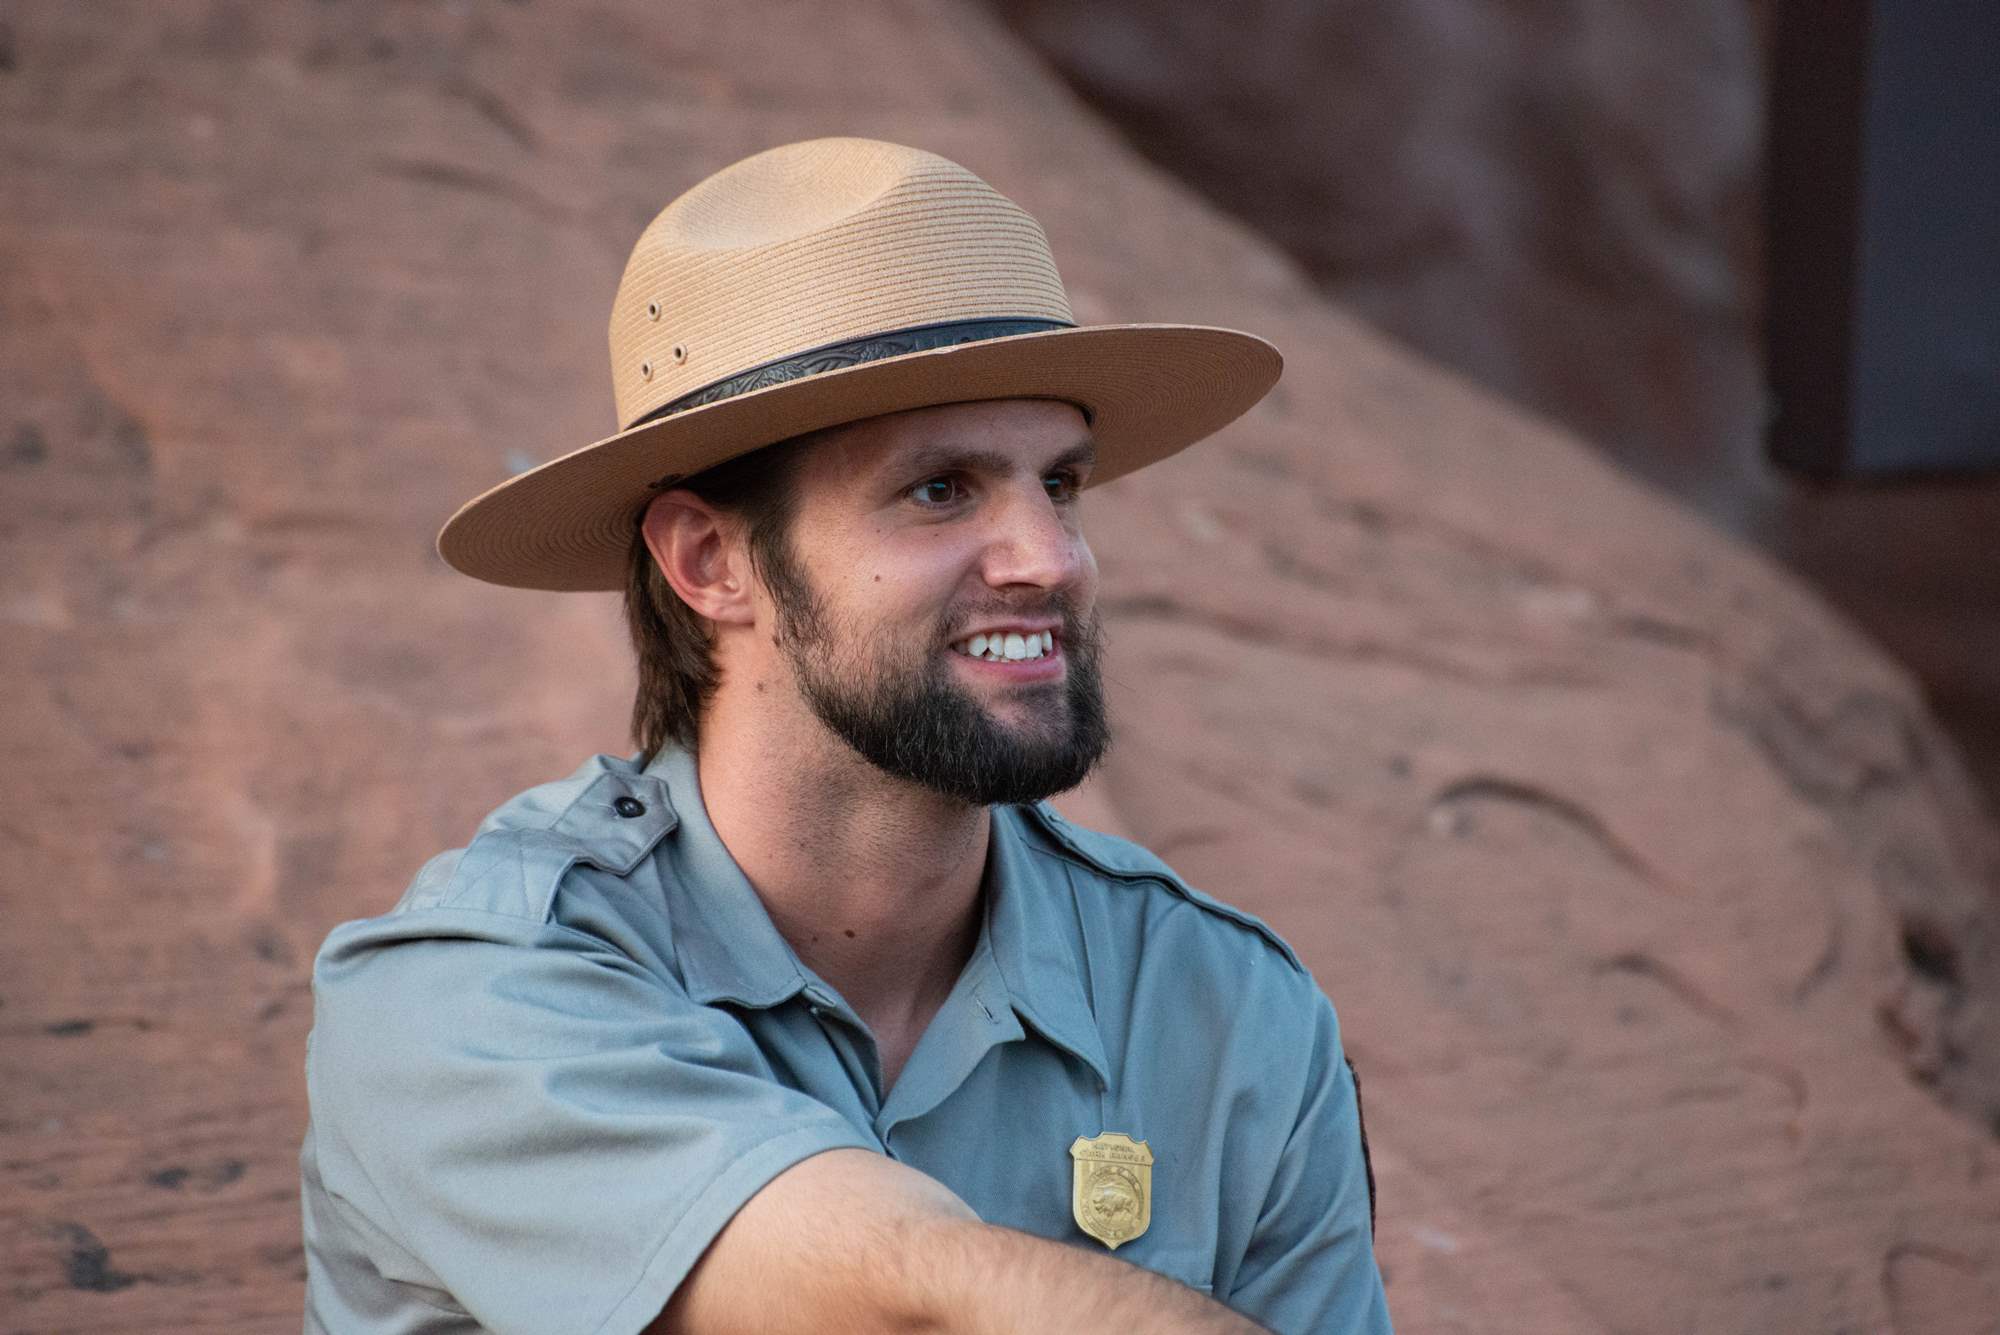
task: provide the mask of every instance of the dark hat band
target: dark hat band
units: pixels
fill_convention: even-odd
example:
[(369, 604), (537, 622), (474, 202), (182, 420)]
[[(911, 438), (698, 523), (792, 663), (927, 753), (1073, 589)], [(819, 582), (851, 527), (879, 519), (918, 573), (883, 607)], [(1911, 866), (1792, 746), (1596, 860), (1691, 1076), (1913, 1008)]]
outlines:
[(1024, 334), (1045, 332), (1076, 327), (1067, 321), (1036, 319), (987, 319), (929, 324), (829, 345), (769, 362), (710, 384), (674, 400), (634, 421), (633, 426), (767, 387), (868, 362), (938, 348)]

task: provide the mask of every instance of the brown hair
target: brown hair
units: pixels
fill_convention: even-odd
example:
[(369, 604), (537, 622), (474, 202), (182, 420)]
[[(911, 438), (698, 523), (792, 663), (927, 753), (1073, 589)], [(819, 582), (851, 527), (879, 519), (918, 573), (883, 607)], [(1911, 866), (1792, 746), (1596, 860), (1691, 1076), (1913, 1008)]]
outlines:
[[(701, 712), (720, 679), (713, 657), (713, 627), (674, 592), (645, 544), (641, 529), (643, 510), (634, 522), (624, 602), (627, 625), (637, 657), (637, 688), (631, 718), (632, 735), (645, 765), (670, 743), (693, 749), (697, 742)], [(798, 578), (786, 540), (793, 511), (795, 474), (806, 436), (756, 450), (673, 484), (738, 517), (744, 523), (752, 568), (782, 602)]]

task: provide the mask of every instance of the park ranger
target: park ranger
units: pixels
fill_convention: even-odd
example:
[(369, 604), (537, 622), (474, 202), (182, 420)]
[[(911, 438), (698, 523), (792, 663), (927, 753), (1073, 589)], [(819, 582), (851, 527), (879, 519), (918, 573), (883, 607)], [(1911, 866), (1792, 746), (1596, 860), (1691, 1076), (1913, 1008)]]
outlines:
[(834, 138), (773, 149), (721, 171), (668, 206), (640, 237), (614, 301), (610, 337), (620, 432), (499, 485), (458, 511), (438, 540), (449, 564), (483, 581), (548, 590), (622, 589), (640, 665), (633, 758), (602, 757), (493, 811), (465, 847), (432, 859), (389, 915), (337, 928), (317, 957), (303, 1172), (310, 1331), (1386, 1332), (1358, 1095), (1330, 1004), (1286, 945), (1257, 919), (1196, 892), (1143, 848), (1071, 825), (1043, 800), (1079, 784), (1105, 750), (1094, 560), (1083, 534), (1081, 492), (1205, 438), (1255, 404), (1279, 375), (1276, 350), (1242, 332), (1177, 325), (1076, 326), (1039, 225), (974, 175), (935, 155), (875, 141)]

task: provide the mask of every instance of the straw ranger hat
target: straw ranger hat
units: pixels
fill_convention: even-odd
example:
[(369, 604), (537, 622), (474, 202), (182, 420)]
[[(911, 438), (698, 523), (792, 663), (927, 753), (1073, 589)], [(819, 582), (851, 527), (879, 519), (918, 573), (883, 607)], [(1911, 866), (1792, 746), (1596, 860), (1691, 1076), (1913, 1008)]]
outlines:
[(1253, 335), (1217, 328), (1155, 324), (1076, 326), (1043, 232), (1032, 217), (967, 170), (930, 152), (847, 137), (777, 147), (721, 170), (668, 205), (639, 238), (618, 288), (608, 331), (619, 432), (508, 480), (461, 507), (438, 535), (439, 554), (463, 573), (497, 584), (551, 590), (621, 589), (637, 518), (656, 492), (717, 463), (796, 435), (885, 413), (954, 402), (1023, 397), (1067, 400), (1087, 414), (1098, 453), (1093, 482), (1105, 481), (1173, 454), (1234, 420), (1267, 393), (1282, 368), (1277, 349)]

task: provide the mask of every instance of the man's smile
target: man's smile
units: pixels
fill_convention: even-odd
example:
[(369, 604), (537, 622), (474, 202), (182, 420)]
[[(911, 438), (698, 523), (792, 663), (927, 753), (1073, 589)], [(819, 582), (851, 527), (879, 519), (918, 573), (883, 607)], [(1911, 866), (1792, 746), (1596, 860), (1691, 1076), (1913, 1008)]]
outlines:
[(954, 642), (951, 647), (961, 655), (989, 662), (1014, 662), (1038, 660), (1055, 653), (1054, 633), (1051, 629), (997, 628), (992, 631), (977, 633)]
[(996, 626), (950, 642), (951, 655), (973, 679), (1023, 685), (1059, 682), (1068, 675), (1069, 663), (1056, 628), (1016, 624)]

